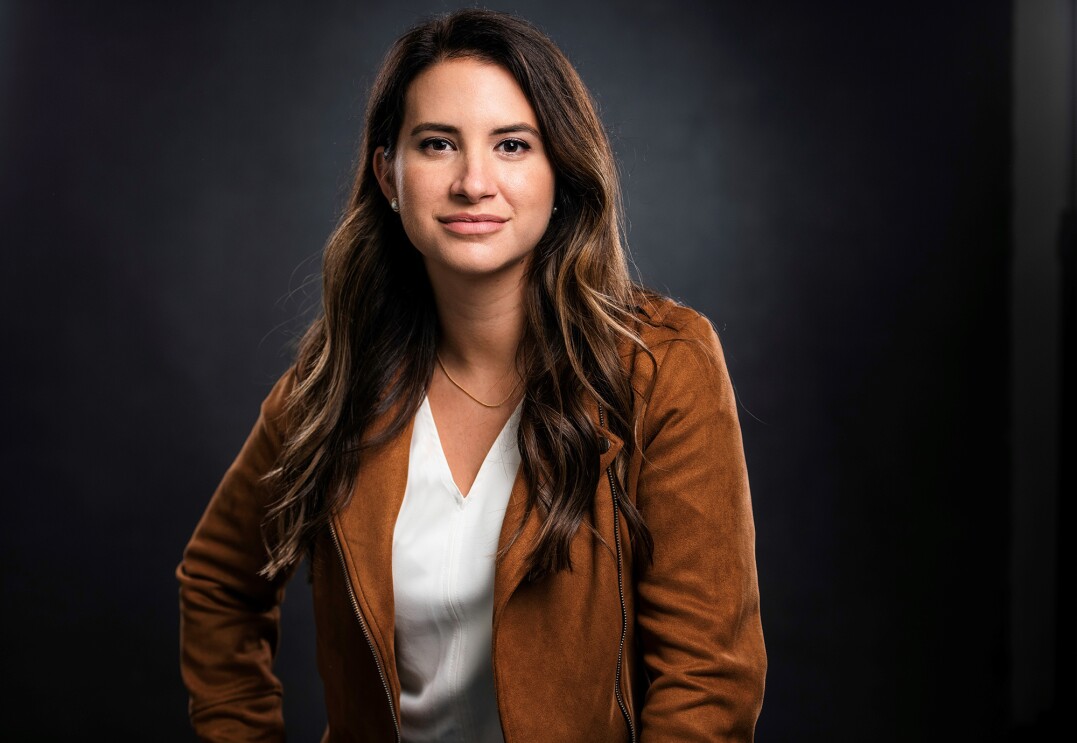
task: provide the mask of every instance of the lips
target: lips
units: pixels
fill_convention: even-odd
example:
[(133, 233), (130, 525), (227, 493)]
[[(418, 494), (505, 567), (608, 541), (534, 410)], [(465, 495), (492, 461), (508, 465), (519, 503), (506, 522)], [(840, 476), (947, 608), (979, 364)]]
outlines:
[(455, 233), (472, 235), (479, 234), (488, 234), (500, 230), (507, 219), (496, 215), (484, 214), (460, 213), (439, 217), (438, 221), (442, 223), (447, 230)]

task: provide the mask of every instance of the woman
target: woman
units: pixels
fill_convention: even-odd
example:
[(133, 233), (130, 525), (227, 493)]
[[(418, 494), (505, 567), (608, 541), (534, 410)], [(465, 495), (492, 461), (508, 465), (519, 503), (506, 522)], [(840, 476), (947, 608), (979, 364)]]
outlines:
[(304, 554), (310, 554), (318, 653), (332, 741), (524, 741), (751, 740), (761, 702), (766, 661), (759, 620), (751, 506), (733, 395), (716, 336), (702, 316), (631, 283), (620, 238), (619, 189), (612, 153), (589, 95), (568, 61), (544, 35), (520, 19), (490, 11), (464, 10), (414, 28), (391, 49), (371, 94), (358, 171), (346, 212), (325, 250), (322, 315), (303, 338), (296, 361), (267, 397), (253, 432), (212, 499), (180, 563), (183, 668), (193, 724), (205, 740), (281, 738), (280, 685), (271, 672), (283, 586)]

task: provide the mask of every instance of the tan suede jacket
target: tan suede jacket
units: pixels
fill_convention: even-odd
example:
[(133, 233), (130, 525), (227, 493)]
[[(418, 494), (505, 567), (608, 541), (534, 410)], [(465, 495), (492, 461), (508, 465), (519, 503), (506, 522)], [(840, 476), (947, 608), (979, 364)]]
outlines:
[[(708, 321), (693, 311), (668, 301), (648, 306), (640, 331), (658, 366), (642, 353), (625, 351), (637, 395), (638, 447), (630, 459), (623, 493), (609, 468), (624, 443), (596, 420), (609, 445), (599, 461), (603, 472), (595, 493), (593, 528), (580, 528), (571, 546), (573, 570), (536, 582), (525, 581), (525, 561), (541, 524), (536, 511), (496, 567), (492, 651), (498, 708), (506, 743), (658, 741), (751, 741), (763, 696), (766, 658), (761, 628), (749, 489), (733, 393), (717, 338)], [(190, 717), (201, 739), (217, 741), (283, 740), (280, 684), (272, 672), (284, 579), (270, 583), (257, 575), (267, 558), (259, 531), (270, 496), (258, 482), (276, 458), (285, 434), (279, 412), (293, 380), (287, 373), (268, 396), (252, 433), (214, 495), (176, 570), (180, 583), (182, 676), (190, 692)], [(316, 543), (311, 568), (318, 662), (327, 700), (327, 741), (399, 741), (399, 685), (396, 667), (391, 557), (394, 523), (406, 487), (411, 427), (362, 461), (352, 498)], [(635, 502), (654, 538), (653, 564), (634, 564), (618, 504), (624, 497)], [(518, 474), (504, 520), (501, 545), (505, 546), (523, 517), (527, 485)]]

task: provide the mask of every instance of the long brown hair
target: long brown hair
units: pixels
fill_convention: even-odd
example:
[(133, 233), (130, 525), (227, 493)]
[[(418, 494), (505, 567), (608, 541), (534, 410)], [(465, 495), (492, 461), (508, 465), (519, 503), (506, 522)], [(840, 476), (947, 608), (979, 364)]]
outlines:
[[(617, 461), (621, 469), (633, 447), (632, 390), (618, 351), (618, 342), (642, 344), (634, 330), (634, 307), (643, 290), (631, 282), (623, 242), (619, 178), (612, 151), (590, 95), (569, 61), (544, 33), (515, 16), (472, 8), (431, 20), (407, 32), (392, 46), (371, 91), (355, 181), (342, 219), (326, 245), (323, 268), (323, 312), (302, 338), (294, 370), (296, 383), (285, 409), (290, 434), (266, 483), (279, 494), (263, 527), (270, 559), (262, 572), (271, 577), (296, 564), (335, 511), (348, 500), (362, 453), (400, 433), (418, 409), (434, 369), (439, 324), (424, 265), (380, 191), (370, 160), (379, 145), (393, 152), (403, 120), (406, 89), (419, 73), (441, 60), (468, 57), (500, 65), (511, 73), (536, 112), (545, 148), (555, 173), (557, 215), (534, 250), (526, 282), (526, 329), (518, 354), (526, 388), (517, 438), (529, 494), (528, 511), (539, 509), (543, 526), (529, 561), (533, 580), (571, 566), (568, 545), (591, 511), (599, 473), (600, 439), (591, 415), (596, 402), (606, 411), (606, 425), (626, 443)], [(621, 506), (637, 553), (650, 556), (651, 538), (638, 512), (626, 499)], [(372, 423), (383, 415), (388, 422), (372, 431)]]

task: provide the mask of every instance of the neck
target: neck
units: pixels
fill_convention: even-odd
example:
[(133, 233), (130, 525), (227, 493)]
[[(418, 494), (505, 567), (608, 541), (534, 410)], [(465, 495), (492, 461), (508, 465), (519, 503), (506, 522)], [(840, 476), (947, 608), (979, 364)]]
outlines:
[(524, 277), (521, 271), (508, 276), (470, 277), (430, 275), (441, 328), (439, 352), (446, 363), (473, 378), (501, 377), (514, 368), (517, 350), (525, 328), (524, 295)]

